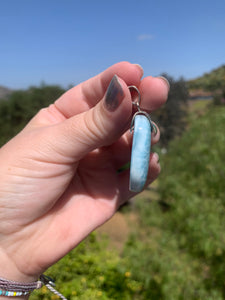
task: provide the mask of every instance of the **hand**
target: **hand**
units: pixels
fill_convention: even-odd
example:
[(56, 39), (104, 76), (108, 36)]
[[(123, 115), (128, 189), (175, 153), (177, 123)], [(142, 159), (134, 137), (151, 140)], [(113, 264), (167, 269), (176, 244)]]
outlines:
[[(135, 195), (128, 190), (129, 184), (129, 169), (118, 174), (117, 170), (130, 160), (130, 153), (132, 136), (128, 131), (132, 116), (132, 101), (128, 85), (134, 85), (138, 87), (142, 96), (141, 107), (145, 110), (151, 111), (156, 109), (166, 101), (168, 92), (168, 87), (165, 81), (159, 78), (147, 77), (141, 80), (143, 73), (139, 66), (124, 62), (113, 66), (97, 76), (73, 88), (67, 92), (52, 105), (41, 110), (20, 133), (0, 149), (0, 234), (1, 238), (0, 255), (0, 260), (5, 269), (1, 271), (0, 276), (13, 280), (22, 281), (29, 281), (36, 280), (40, 274), (80, 243), (89, 233), (102, 224), (112, 216), (120, 205)], [(157, 155), (153, 153), (150, 158), (150, 171), (147, 184), (154, 180), (160, 172)], [(156, 143), (159, 139), (159, 130), (157, 135), (153, 136), (152, 143)]]

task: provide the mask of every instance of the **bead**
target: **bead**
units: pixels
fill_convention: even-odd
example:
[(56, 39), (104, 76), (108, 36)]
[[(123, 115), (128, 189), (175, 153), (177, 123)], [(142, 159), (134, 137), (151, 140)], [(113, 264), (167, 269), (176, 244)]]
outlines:
[(129, 187), (130, 191), (135, 192), (140, 192), (144, 188), (147, 178), (148, 173), (149, 163), (151, 144), (151, 125), (149, 119), (144, 115), (137, 114), (134, 119), (134, 130), (132, 148), (131, 158), (130, 177), (130, 182)]
[(1, 295), (4, 296), (10, 297), (15, 296), (20, 296), (27, 295), (30, 293), (28, 292), (20, 292), (10, 291), (0, 290), (0, 297)]

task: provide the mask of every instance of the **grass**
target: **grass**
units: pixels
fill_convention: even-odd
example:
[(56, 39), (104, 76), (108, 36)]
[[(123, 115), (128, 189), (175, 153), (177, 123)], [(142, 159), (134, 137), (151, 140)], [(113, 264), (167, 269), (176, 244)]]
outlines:
[(207, 111), (212, 102), (212, 100), (207, 100), (197, 99), (195, 100), (190, 100), (188, 103), (188, 124), (192, 124), (193, 121), (204, 115)]

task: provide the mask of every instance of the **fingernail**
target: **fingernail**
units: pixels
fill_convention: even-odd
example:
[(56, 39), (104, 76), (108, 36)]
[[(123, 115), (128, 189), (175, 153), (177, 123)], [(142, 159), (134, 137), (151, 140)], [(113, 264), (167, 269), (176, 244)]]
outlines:
[(115, 111), (122, 101), (124, 97), (124, 93), (121, 84), (119, 83), (117, 75), (114, 75), (108, 87), (104, 101), (106, 109), (110, 111)]
[(154, 156), (157, 163), (159, 163), (159, 155), (155, 152), (154, 151), (153, 156)]
[(151, 123), (151, 130), (154, 134), (154, 136), (156, 136), (158, 131), (156, 126), (152, 121)]
[(141, 65), (139, 64), (133, 64), (138, 67), (142, 74), (142, 77), (144, 75), (144, 71)]
[(170, 84), (168, 80), (165, 78), (165, 77), (161, 76), (156, 77), (164, 81), (165, 84), (166, 82), (166, 84), (169, 92), (170, 88)]

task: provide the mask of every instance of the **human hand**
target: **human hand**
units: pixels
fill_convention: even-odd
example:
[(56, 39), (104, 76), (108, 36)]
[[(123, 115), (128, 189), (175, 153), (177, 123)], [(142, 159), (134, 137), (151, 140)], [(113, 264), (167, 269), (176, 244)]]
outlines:
[[(0, 276), (13, 280), (22, 281), (30, 281), (35, 280), (50, 266), (66, 254), (84, 239), (89, 233), (109, 219), (114, 214), (118, 207), (134, 195), (129, 190), (129, 170), (118, 173), (118, 169), (130, 160), (131, 145), (132, 135), (128, 131), (132, 117), (132, 101), (128, 85), (136, 85), (142, 94), (141, 107), (147, 111), (152, 111), (158, 108), (166, 101), (169, 88), (165, 81), (159, 78), (147, 77), (141, 80), (143, 73), (141, 67), (126, 62), (122, 62), (115, 65), (93, 78), (71, 89), (50, 106), (41, 110), (20, 133), (0, 149), (0, 234), (1, 238), (0, 253), (0, 260), (5, 269), (1, 271)], [(158, 176), (160, 169), (157, 155), (152, 153), (150, 159), (150, 171), (147, 184), (151, 182)], [(159, 132), (151, 138), (154, 145), (159, 139)]]

